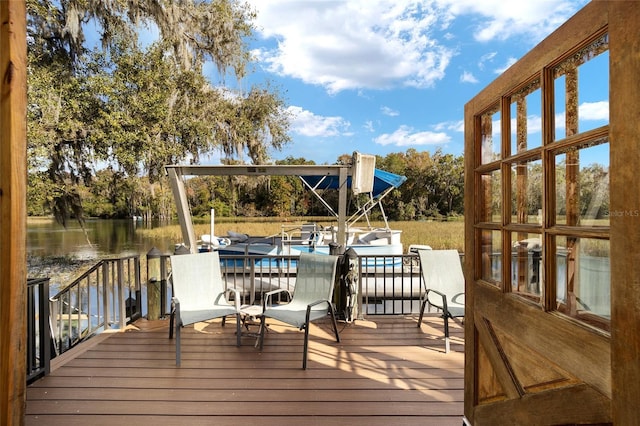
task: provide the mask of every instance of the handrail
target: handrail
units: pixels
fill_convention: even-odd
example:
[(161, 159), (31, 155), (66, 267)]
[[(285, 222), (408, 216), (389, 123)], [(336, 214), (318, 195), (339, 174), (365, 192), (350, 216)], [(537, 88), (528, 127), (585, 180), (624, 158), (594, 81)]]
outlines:
[(314, 249), (323, 238), (322, 231), (318, 225), (314, 223), (306, 223), (302, 224), (285, 224), (281, 225), (281, 229), (280, 242), (283, 248), (288, 245), (306, 245), (310, 246)]
[(51, 349), (51, 337), (49, 320), (49, 305), (48, 301), (49, 291), (49, 278), (27, 279), (27, 350), (26, 352), (27, 384), (49, 373), (50, 369)]
[(139, 254), (124, 257), (101, 260), (50, 299), (51, 320), (55, 351), (58, 355), (70, 349), (89, 337), (109, 328), (123, 328), (130, 322), (141, 317), (141, 293), (140, 260)]

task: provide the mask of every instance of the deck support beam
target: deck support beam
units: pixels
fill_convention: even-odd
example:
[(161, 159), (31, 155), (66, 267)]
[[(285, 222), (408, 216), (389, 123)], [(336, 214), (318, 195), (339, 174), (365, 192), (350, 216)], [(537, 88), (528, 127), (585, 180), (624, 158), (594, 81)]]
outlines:
[(24, 1), (0, 1), (0, 202), (0, 300), (0, 425), (24, 425), (26, 385), (26, 180), (27, 175), (26, 150), (27, 63), (26, 34), (26, 7)]

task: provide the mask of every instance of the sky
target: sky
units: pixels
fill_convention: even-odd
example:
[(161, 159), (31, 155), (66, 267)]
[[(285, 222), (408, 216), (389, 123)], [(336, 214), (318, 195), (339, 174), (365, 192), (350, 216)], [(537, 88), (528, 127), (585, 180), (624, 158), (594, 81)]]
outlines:
[[(240, 86), (248, 90), (254, 84), (278, 87), (292, 117), (290, 132), (292, 141), (280, 151), (271, 151), (272, 159), (283, 159), (289, 156), (313, 160), (318, 164), (334, 164), (339, 156), (357, 151), (381, 156), (410, 149), (433, 152), (438, 149), (456, 155), (463, 154), (464, 127), (464, 105), (509, 67), (584, 6), (589, 0), (415, 0), (248, 0), (257, 9), (256, 32), (249, 46), (255, 59)], [(586, 95), (584, 107), (592, 112), (594, 120), (607, 120), (608, 103), (601, 102), (602, 94)]]

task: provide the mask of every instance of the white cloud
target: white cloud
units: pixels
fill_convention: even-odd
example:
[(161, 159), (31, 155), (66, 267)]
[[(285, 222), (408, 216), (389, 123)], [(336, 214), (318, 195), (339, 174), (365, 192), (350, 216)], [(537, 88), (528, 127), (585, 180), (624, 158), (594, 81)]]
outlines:
[(375, 130), (374, 124), (372, 121), (368, 120), (368, 122), (367, 120), (363, 126), (366, 130), (370, 132), (374, 132)]
[(479, 15), (485, 19), (476, 20), (479, 22), (474, 33), (474, 38), (478, 41), (484, 42), (494, 40), (504, 40), (517, 35), (526, 35), (532, 46), (559, 26), (590, 0), (539, 0), (517, 1), (491, 0), (436, 0), (441, 6), (447, 8), (452, 16), (467, 14)]
[(447, 130), (464, 133), (464, 120), (460, 120), (458, 121), (450, 121), (439, 123), (433, 126), (434, 130), (438, 131)]
[[(415, 0), (411, 1), (379, 0), (296, 1), (290, 0), (248, 0), (257, 10), (256, 26), (260, 36), (273, 42), (271, 47), (254, 52), (254, 57), (261, 61), (267, 70), (281, 76), (298, 79), (307, 84), (322, 86), (331, 94), (354, 89), (388, 89), (396, 87), (430, 88), (445, 76), (445, 71), (456, 51), (456, 47), (449, 47), (455, 39), (448, 28), (457, 17), (469, 15), (476, 25), (473, 36), (478, 41), (504, 40), (516, 36), (523, 36), (533, 45), (565, 21), (589, 0), (537, 0), (517, 1), (491, 0)], [(486, 61), (490, 61), (495, 53), (481, 58), (480, 69)]]
[(375, 143), (385, 146), (390, 145), (401, 147), (444, 144), (449, 142), (451, 138), (446, 133), (425, 131), (421, 132), (414, 132), (414, 129), (408, 126), (402, 126), (390, 134), (383, 134), (374, 139)]
[(399, 115), (399, 112), (390, 108), (391, 107), (384, 106), (380, 108), (383, 114), (392, 117), (394, 117)]
[(291, 130), (295, 133), (305, 136), (312, 137), (329, 137), (345, 135), (349, 135), (350, 122), (341, 117), (335, 116), (319, 116), (309, 111), (297, 106), (289, 106), (286, 111), (291, 115)]
[[(578, 110), (579, 121), (609, 121), (609, 101), (599, 101), (597, 102), (585, 102), (579, 105)], [(560, 129), (564, 129), (566, 125), (565, 115), (566, 115), (564, 111), (556, 114), (555, 119), (556, 128)]]
[(602, 120), (609, 121), (609, 101), (598, 101), (600, 102), (587, 103), (589, 102), (582, 103), (579, 107), (579, 118), (582, 120)]
[(258, 12), (257, 25), (263, 37), (277, 40), (277, 44), (273, 49), (260, 51), (256, 56), (264, 61), (268, 70), (279, 75), (299, 79), (305, 83), (323, 86), (330, 93), (335, 94), (343, 90), (367, 88), (382, 89), (396, 87), (429, 87), (444, 77), (446, 67), (454, 53), (433, 37), (433, 30), (440, 30), (443, 12), (432, 0), (424, 0), (410, 3), (391, 0), (309, 1), (270, 0), (269, 2), (252, 0)]
[(486, 62), (492, 62), (495, 57), (496, 57), (497, 53), (497, 52), (494, 51), (486, 54), (482, 56), (481, 57), (478, 63), (478, 67), (480, 70), (484, 70)]
[(470, 72), (466, 71), (464, 71), (460, 77), (460, 82), (465, 83), (478, 83), (478, 81), (476, 77)]
[[(526, 126), (527, 134), (541, 133), (542, 129), (542, 123), (541, 116), (533, 114), (528, 116), (527, 117), (527, 121)], [(514, 136), (517, 129), (517, 119), (512, 117), (511, 122), (511, 131)], [(494, 125), (499, 126), (499, 122)]]
[[(591, 103), (586, 102), (579, 105), (578, 115), (580, 121), (599, 121), (601, 120), (608, 121), (609, 117), (609, 101), (600, 101)], [(527, 117), (527, 134), (540, 133), (542, 130), (542, 121), (540, 116), (534, 114)], [(555, 114), (555, 123), (556, 129), (564, 129), (566, 124), (565, 121), (565, 111)], [(515, 134), (517, 126), (517, 120), (514, 118), (511, 119), (511, 128), (513, 133)], [(499, 122), (494, 124), (495, 126), (499, 126)]]

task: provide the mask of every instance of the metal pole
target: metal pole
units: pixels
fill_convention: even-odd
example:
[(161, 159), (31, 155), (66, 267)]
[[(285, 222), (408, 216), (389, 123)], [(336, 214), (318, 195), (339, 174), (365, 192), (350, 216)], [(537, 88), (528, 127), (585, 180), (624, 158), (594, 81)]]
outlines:
[(339, 245), (339, 253), (341, 254), (345, 251), (347, 242), (346, 237), (347, 233), (346, 228), (347, 195), (348, 195), (347, 179), (348, 171), (347, 167), (342, 167), (339, 171), (339, 195), (338, 218), (338, 235), (337, 242)]

